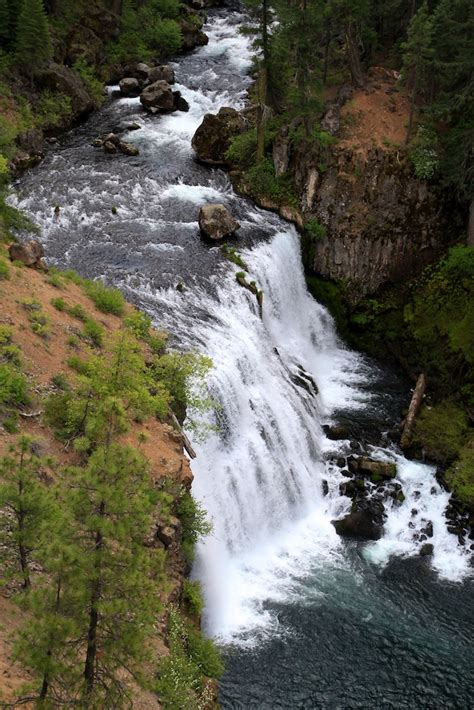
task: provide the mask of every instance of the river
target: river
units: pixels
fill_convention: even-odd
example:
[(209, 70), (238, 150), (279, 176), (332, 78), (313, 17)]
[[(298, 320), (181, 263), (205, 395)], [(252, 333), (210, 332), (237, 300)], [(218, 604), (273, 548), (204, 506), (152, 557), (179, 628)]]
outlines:
[[(449, 496), (437, 484), (432, 467), (405, 459), (382, 433), (393, 427), (409, 395), (406, 383), (365, 357), (348, 349), (338, 338), (331, 316), (306, 291), (298, 237), (292, 226), (235, 194), (224, 171), (203, 167), (194, 160), (190, 140), (205, 113), (226, 106), (242, 107), (249, 82), (251, 51), (249, 39), (237, 31), (246, 18), (235, 11), (212, 11), (206, 28), (210, 44), (176, 61), (177, 86), (191, 106), (189, 112), (153, 118), (142, 113), (138, 99), (112, 99), (82, 127), (74, 129), (49, 151), (44, 161), (18, 181), (15, 200), (39, 225), (49, 262), (113, 283), (171, 333), (175, 347), (198, 349), (214, 360), (208, 387), (218, 406), (210, 421), (219, 428), (196, 446), (193, 493), (203, 502), (213, 523), (213, 534), (199, 545), (193, 576), (201, 580), (205, 595), (204, 630), (221, 644), (228, 665), (220, 687), (223, 708), (474, 708), (470, 693), (473, 670), (469, 645), (473, 624), (470, 554), (447, 532), (444, 513)], [(369, 442), (372, 457), (397, 463), (397, 478), (406, 494), (403, 504), (388, 506), (384, 537), (372, 543), (347, 542), (338, 537), (330, 521), (349, 510), (350, 500), (340, 494), (339, 484), (345, 479), (333, 459), (351, 454), (350, 441), (329, 441), (322, 426), (344, 420), (353, 437)], [(236, 267), (225, 258), (220, 247), (201, 242), (196, 215), (203, 202), (225, 203), (242, 224), (236, 243), (252, 277), (264, 291), (263, 321), (254, 298), (235, 281)], [(141, 149), (138, 157), (109, 156), (90, 144), (94, 137), (134, 121), (142, 127), (126, 136)], [(429, 520), (433, 523), (433, 556), (420, 558), (419, 533)], [(54, 219), (54, 206), (60, 206), (60, 219)]]

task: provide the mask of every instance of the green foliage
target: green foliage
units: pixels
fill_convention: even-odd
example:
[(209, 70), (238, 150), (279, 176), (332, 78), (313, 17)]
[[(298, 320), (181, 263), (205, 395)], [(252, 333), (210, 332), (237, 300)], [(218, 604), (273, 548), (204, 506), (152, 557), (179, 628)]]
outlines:
[(446, 480), (459, 499), (471, 509), (474, 509), (474, 439), (471, 435), (470, 439), (466, 444), (459, 452), (459, 459), (450, 466), (445, 475)]
[(125, 301), (123, 296), (118, 289), (105, 286), (102, 282), (97, 281), (85, 282), (84, 289), (86, 293), (100, 311), (113, 314), (120, 316), (123, 314), (125, 306)]
[(294, 189), (290, 175), (284, 175), (277, 178), (275, 174), (274, 166), (272, 158), (267, 157), (260, 163), (250, 168), (246, 173), (246, 177), (250, 187), (252, 195), (256, 197), (267, 196), (278, 203), (285, 202), (292, 204), (296, 201)]
[(437, 150), (437, 137), (435, 131), (420, 125), (415, 138), (410, 145), (409, 155), (414, 165), (416, 176), (421, 179), (430, 179), (434, 177), (439, 166), (439, 158)]
[(97, 77), (92, 66), (91, 68), (84, 59), (79, 59), (74, 63), (73, 68), (79, 75), (84, 83), (88, 92), (93, 99), (96, 106), (100, 106), (104, 100), (104, 87), (101, 81)]
[(60, 92), (53, 92), (45, 89), (41, 94), (35, 108), (36, 122), (38, 126), (48, 129), (59, 128), (63, 127), (72, 113), (71, 98)]
[(4, 260), (0, 258), (0, 280), (8, 280), (10, 277), (10, 270), (8, 265), (5, 260)]
[(204, 682), (204, 676), (219, 677), (223, 671), (223, 665), (217, 650), (211, 640), (204, 640), (179, 613), (176, 609), (171, 608), (169, 626), (170, 654), (160, 662), (158, 670), (158, 678), (155, 689), (165, 710), (196, 710), (209, 706), (212, 698), (208, 696), (208, 689)]
[(323, 239), (326, 235), (326, 227), (322, 224), (315, 218), (311, 218), (306, 221), (304, 227), (305, 231), (309, 234), (312, 240), (318, 241)]
[(240, 267), (242, 269), (246, 271), (249, 269), (245, 262), (235, 248), (229, 247), (226, 243), (222, 247), (222, 251), (228, 260)]
[(52, 503), (39, 477), (45, 462), (33, 454), (30, 439), (22, 437), (16, 447), (12, 447), (9, 454), (0, 458), (0, 529), (3, 581), (17, 580), (25, 590), (31, 586), (32, 561), (41, 542), (42, 536), (46, 534), (51, 512)]
[(89, 318), (85, 321), (81, 336), (85, 339), (89, 341), (95, 347), (99, 348), (103, 347), (105, 331), (103, 327), (96, 321)]
[(40, 302), (35, 299), (26, 299), (21, 302), (27, 312), (32, 331), (37, 335), (43, 338), (49, 337), (50, 333), (50, 321), (47, 315), (42, 311)]
[(55, 298), (51, 300), (51, 303), (55, 309), (61, 312), (66, 311), (67, 307), (66, 301), (62, 298)]
[(209, 358), (193, 352), (183, 353), (170, 351), (155, 358), (152, 364), (151, 370), (156, 381), (161, 383), (171, 395), (171, 406), (178, 419), (182, 422), (187, 415), (187, 423), (195, 435), (199, 436), (201, 431), (205, 433), (200, 421), (202, 414), (213, 407), (214, 403), (208, 394), (206, 388), (206, 381), (208, 373), (212, 366), (212, 362)]
[(179, 14), (179, 2), (175, 0), (156, 0), (146, 3), (141, 3), (139, 7), (129, 0), (124, 0), (121, 18), (121, 31), (117, 40), (110, 45), (108, 53), (111, 62), (127, 62), (136, 60), (149, 61), (158, 56), (163, 58), (178, 51), (181, 46), (182, 40), (180, 28), (176, 19)]
[(25, 376), (18, 370), (16, 366), (9, 363), (0, 363), (0, 415), (4, 406), (12, 406), (16, 407), (28, 403), (27, 388), (27, 381)]
[(182, 528), (182, 547), (186, 557), (190, 562), (194, 557), (194, 547), (200, 537), (209, 535), (212, 531), (212, 524), (208, 521), (206, 512), (198, 501), (197, 502), (188, 491), (183, 491), (178, 501), (176, 508), (176, 513), (181, 520)]
[(152, 325), (152, 319), (142, 311), (136, 310), (124, 318), (124, 326), (132, 332), (138, 339), (148, 342), (150, 337), (150, 329)]
[(191, 614), (199, 618), (201, 616), (204, 604), (201, 588), (199, 581), (191, 581), (185, 578), (183, 585), (183, 598)]
[(16, 49), (15, 53), (17, 62), (28, 73), (33, 73), (52, 57), (52, 46), (46, 14), (44, 9), (43, 0), (22, 0), (17, 26)]
[(427, 458), (441, 463), (447, 463), (456, 458), (465, 440), (468, 429), (468, 418), (464, 411), (455, 403), (449, 400), (445, 400), (430, 408), (425, 406), (422, 410), (415, 423), (413, 439), (413, 445), (422, 447)]
[(244, 168), (248, 168), (254, 165), (256, 161), (257, 141), (257, 133), (256, 129), (251, 129), (232, 138), (228, 149), (227, 149), (225, 157), (228, 162), (233, 165), (238, 165)]

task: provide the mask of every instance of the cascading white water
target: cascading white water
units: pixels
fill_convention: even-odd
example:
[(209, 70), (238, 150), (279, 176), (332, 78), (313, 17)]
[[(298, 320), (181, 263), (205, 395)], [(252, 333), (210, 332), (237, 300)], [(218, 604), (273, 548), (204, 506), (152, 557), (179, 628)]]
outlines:
[[(193, 165), (190, 140), (204, 113), (226, 105), (241, 106), (246, 82), (242, 77), (250, 65), (251, 45), (228, 18), (217, 17), (207, 29), (210, 44), (200, 50), (195, 70), (191, 62), (185, 84), (177, 86), (191, 105), (190, 112), (152, 120), (134, 116), (144, 127), (126, 138), (139, 143), (142, 163), (135, 167), (132, 160), (117, 178), (118, 162), (79, 163), (70, 182), (63, 179), (69, 163), (61, 153), (51, 158), (47, 183), (37, 186), (19, 202), (41, 226), (48, 249), (57, 248), (57, 260), (63, 264), (90, 253), (92, 260), (99, 245), (108, 255), (113, 243), (108, 231), (115, 228), (113, 248), (122, 252), (97, 268), (131, 295), (184, 346), (195, 347), (212, 358), (214, 365), (208, 386), (220, 406), (214, 417), (221, 430), (196, 446), (194, 493), (208, 510), (214, 526), (213, 534), (200, 544), (194, 572), (202, 581), (206, 599), (205, 623), (208, 632), (228, 641), (241, 641), (258, 629), (275, 633), (279, 620), (266, 606), (267, 601), (302, 597), (302, 582), (310, 572), (348, 568), (346, 549), (330, 521), (346, 513), (351, 501), (339, 494), (339, 483), (344, 480), (339, 468), (327, 461), (329, 454), (347, 453), (348, 442), (329, 442), (321, 427), (339, 410), (362, 412), (373, 405), (369, 393), (373, 367), (337, 339), (330, 315), (307, 294), (296, 232), (276, 216), (251, 207), (236, 196), (220, 171), (204, 172)], [(373, 456), (395, 461), (407, 500), (389, 510), (383, 539), (364, 548), (367, 558), (381, 566), (393, 555), (417, 555), (421, 543), (413, 538), (428, 521), (433, 522), (433, 567), (448, 579), (457, 580), (469, 573), (469, 556), (446, 529), (444, 511), (448, 498), (435, 481), (433, 468), (408, 461), (395, 452), (375, 448)], [(236, 283), (234, 265), (217, 261), (217, 272), (199, 280), (200, 258), (210, 259), (215, 250), (201, 251), (196, 222), (196, 207), (207, 201), (220, 201), (238, 210), (243, 232), (260, 232), (256, 246), (241, 251), (251, 276), (265, 292), (262, 321), (254, 297)], [(176, 281), (189, 261), (193, 261), (184, 292), (156, 286), (146, 264), (157, 255), (159, 268)], [(218, 77), (212, 63), (216, 58), (228, 68), (225, 81)], [(103, 207), (112, 197), (118, 216), (118, 227)], [(51, 204), (61, 204), (61, 221), (53, 221)], [(119, 101), (118, 107), (134, 110), (137, 99)], [(322, 479), (327, 479), (329, 495), (323, 496)], [(131, 267), (122, 267), (121, 261), (133, 260)], [(320, 390), (314, 393), (308, 374)], [(233, 90), (237, 75), (239, 91)]]

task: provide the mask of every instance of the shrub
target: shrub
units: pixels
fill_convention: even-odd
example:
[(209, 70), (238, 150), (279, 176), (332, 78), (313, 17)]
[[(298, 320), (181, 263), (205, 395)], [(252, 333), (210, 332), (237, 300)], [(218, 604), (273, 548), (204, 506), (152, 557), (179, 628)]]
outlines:
[(150, 336), (149, 331), (152, 324), (152, 319), (148, 315), (141, 311), (136, 310), (124, 319), (124, 326), (128, 329), (140, 340), (148, 341)]
[(179, 498), (176, 508), (176, 512), (181, 521), (182, 527), (182, 541), (183, 551), (187, 559), (190, 561), (194, 558), (194, 546), (200, 537), (209, 535), (212, 530), (212, 524), (208, 521), (206, 512), (200, 503), (199, 504), (187, 490)]
[(7, 264), (4, 260), (0, 259), (0, 280), (6, 280), (10, 278), (10, 270)]
[(105, 313), (110, 313), (119, 316), (123, 314), (125, 306), (124, 298), (122, 294), (118, 289), (105, 286), (102, 282), (96, 281), (92, 282), (87, 282), (84, 287), (85, 292), (94, 303), (99, 310)]
[(430, 408), (424, 407), (415, 423), (413, 440), (414, 444), (422, 447), (428, 459), (443, 463), (449, 462), (456, 458), (463, 445), (468, 429), (468, 421), (467, 416), (461, 408), (452, 401), (446, 400)]
[(0, 405), (13, 406), (18, 406), (28, 403), (27, 388), (27, 381), (25, 376), (20, 372), (11, 363), (0, 364)]
[(199, 581), (191, 581), (185, 578), (183, 585), (183, 597), (185, 602), (189, 608), (191, 613), (197, 617), (201, 616), (204, 604), (200, 585)]
[(226, 152), (225, 156), (227, 161), (232, 164), (236, 164), (244, 168), (249, 168), (254, 165), (256, 161), (257, 141), (257, 133), (256, 129), (251, 129), (232, 138), (230, 145)]
[(67, 305), (64, 299), (62, 298), (55, 298), (51, 300), (51, 303), (55, 309), (61, 312), (65, 311), (67, 307)]
[(86, 322), (88, 318), (87, 314), (83, 307), (79, 304), (74, 305), (74, 306), (67, 309), (67, 313), (71, 316), (83, 322)]
[(97, 77), (93, 69), (85, 60), (81, 58), (74, 63), (73, 68), (79, 75), (84, 83), (89, 93), (98, 107), (104, 100), (104, 87), (101, 81)]
[(92, 319), (87, 319), (84, 325), (82, 333), (82, 337), (90, 341), (92, 345), (99, 348), (102, 347), (104, 339), (104, 328), (96, 321)]
[(46, 89), (41, 95), (36, 107), (36, 121), (40, 127), (47, 128), (62, 127), (67, 119), (68, 120), (72, 113), (71, 101), (70, 97), (60, 92), (52, 92)]
[(437, 149), (437, 136), (434, 130), (424, 126), (420, 126), (409, 150), (409, 156), (415, 168), (415, 173), (418, 178), (427, 180), (434, 177), (439, 166), (439, 159)]
[(326, 235), (326, 227), (322, 224), (315, 218), (310, 218), (305, 222), (304, 228), (308, 233), (312, 239), (318, 241), (323, 239)]

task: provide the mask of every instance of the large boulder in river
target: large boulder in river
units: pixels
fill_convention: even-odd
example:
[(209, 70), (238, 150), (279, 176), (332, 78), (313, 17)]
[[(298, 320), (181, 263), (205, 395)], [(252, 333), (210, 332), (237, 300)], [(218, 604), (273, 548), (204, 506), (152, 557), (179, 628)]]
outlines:
[(377, 540), (381, 538), (383, 530), (384, 514), (384, 507), (382, 502), (374, 498), (363, 499), (353, 501), (351, 512), (341, 520), (332, 521), (337, 533), (342, 536), (350, 537), (367, 540)]
[(138, 96), (140, 93), (140, 84), (137, 78), (131, 77), (124, 77), (119, 83), (119, 87), (122, 95), (127, 96)]
[(225, 154), (230, 145), (232, 139), (244, 131), (246, 127), (246, 122), (242, 115), (233, 108), (224, 107), (216, 114), (206, 114), (201, 124), (196, 131), (192, 140), (192, 146), (196, 153), (199, 160), (205, 163), (213, 165), (226, 165), (226, 159)]
[(157, 81), (144, 89), (140, 96), (140, 101), (144, 108), (152, 113), (163, 112), (163, 113), (175, 110), (175, 98), (169, 84), (164, 81)]
[(224, 205), (220, 204), (208, 204), (201, 208), (199, 214), (199, 226), (202, 234), (206, 237), (213, 240), (219, 240), (232, 235), (241, 226), (233, 217)]
[(159, 65), (150, 69), (149, 73), (148, 78), (151, 83), (154, 83), (158, 81), (165, 81), (169, 84), (175, 84), (175, 76), (174, 69), (169, 65)]

